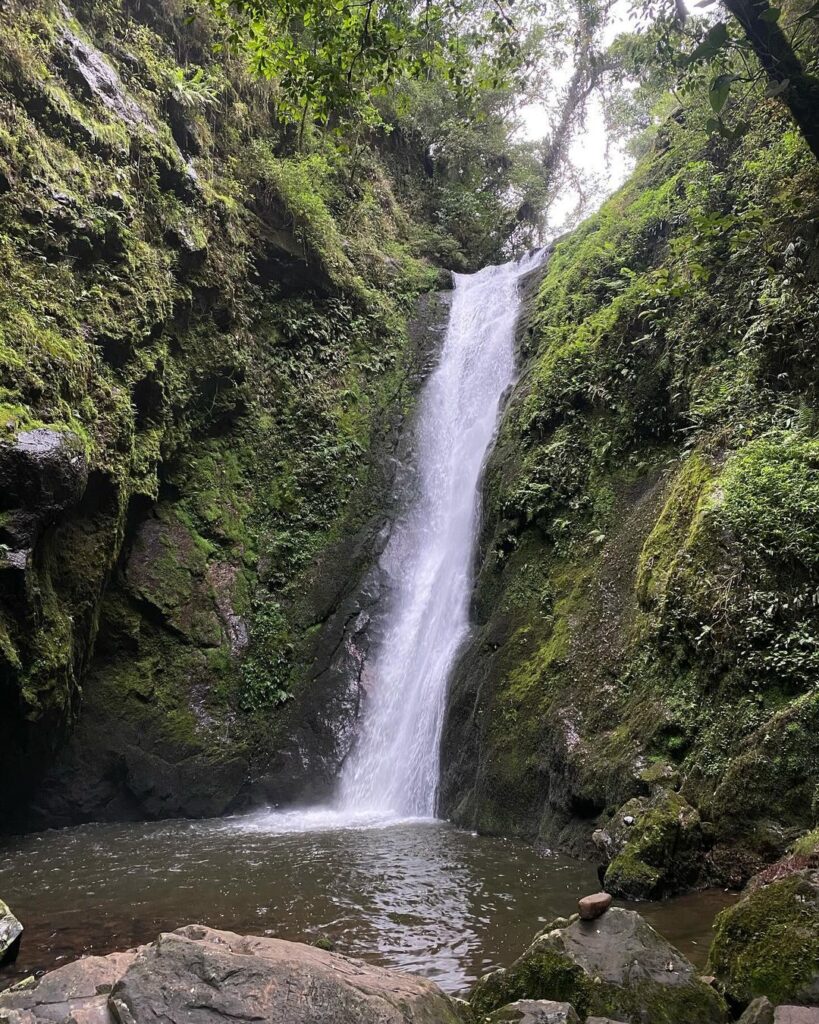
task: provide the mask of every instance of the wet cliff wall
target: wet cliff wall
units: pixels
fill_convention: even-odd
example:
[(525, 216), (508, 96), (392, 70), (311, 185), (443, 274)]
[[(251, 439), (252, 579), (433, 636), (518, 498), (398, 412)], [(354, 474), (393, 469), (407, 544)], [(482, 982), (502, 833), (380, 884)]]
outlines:
[(205, 814), (326, 785), (345, 749), (344, 721), (357, 709), (356, 667), (366, 646), (366, 575), (389, 519), (397, 437), (436, 342), (437, 300), (428, 297), (418, 321), (418, 295), (436, 287), (438, 246), (453, 252), (452, 239), (409, 211), (423, 180), (422, 160), (402, 151), (398, 177), (374, 146), (359, 147), (354, 166), (338, 144), (297, 149), (290, 129), (276, 123), (273, 87), (253, 81), (225, 55), (214, 58), (210, 28), (173, 0), (85, 0), (69, 6), (48, 0), (0, 3), (0, 760), (0, 812), (5, 826), (102, 818)]
[(750, 113), (751, 129), (740, 141), (708, 138), (705, 108), (671, 118), (627, 185), (574, 233), (558, 243), (520, 332), (521, 372), (485, 475), (484, 522), (474, 603), (475, 630), (453, 679), (443, 745), (442, 810), (468, 828), (519, 835), (597, 857), (608, 866), (607, 887), (626, 896), (660, 896), (709, 881), (738, 883), (815, 824), (819, 806), (819, 611), (819, 449), (816, 388), (819, 338), (819, 175), (814, 158), (774, 103), (766, 101)]

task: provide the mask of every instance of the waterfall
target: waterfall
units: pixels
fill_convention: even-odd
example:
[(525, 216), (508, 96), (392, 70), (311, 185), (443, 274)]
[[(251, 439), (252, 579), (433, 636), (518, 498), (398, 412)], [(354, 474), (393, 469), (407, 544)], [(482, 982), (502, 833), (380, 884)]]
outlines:
[(514, 333), (519, 310), (518, 280), (544, 258), (538, 251), (518, 262), (489, 267), (471, 275), (457, 275), (447, 332), (440, 357), (420, 396), (415, 429), (418, 487), (405, 516), (397, 522), (380, 561), (392, 596), (381, 640), (367, 672), (368, 686), (358, 739), (342, 770), (338, 799), (338, 810), (349, 813), (373, 813), (409, 817), (433, 817), (436, 809), (440, 743), (449, 674), (467, 632), (474, 548), (479, 521), (479, 484), (482, 466), (496, 431), (501, 397), (514, 377)]

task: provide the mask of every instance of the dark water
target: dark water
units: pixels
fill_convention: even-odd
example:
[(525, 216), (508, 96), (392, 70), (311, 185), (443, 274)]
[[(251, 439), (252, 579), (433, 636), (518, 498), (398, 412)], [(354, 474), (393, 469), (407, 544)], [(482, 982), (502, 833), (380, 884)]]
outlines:
[[(327, 935), (343, 953), (429, 976), (450, 992), (464, 991), (479, 974), (513, 961), (547, 920), (573, 912), (577, 898), (598, 888), (594, 867), (559, 856), (541, 857), (523, 843), (474, 836), (440, 822), (422, 821), (340, 828), (336, 817), (317, 813), (289, 816), (272, 815), (214, 821), (95, 825), (45, 832), (7, 841), (0, 849), (0, 892), (26, 927), (18, 964), (0, 976), (0, 988), (18, 976), (55, 966), (84, 953), (105, 953), (141, 943), (184, 923), (201, 922), (220, 928), (305, 941)], [(654, 925), (696, 961), (703, 963), (713, 916), (731, 897), (711, 891), (668, 904), (641, 906)]]

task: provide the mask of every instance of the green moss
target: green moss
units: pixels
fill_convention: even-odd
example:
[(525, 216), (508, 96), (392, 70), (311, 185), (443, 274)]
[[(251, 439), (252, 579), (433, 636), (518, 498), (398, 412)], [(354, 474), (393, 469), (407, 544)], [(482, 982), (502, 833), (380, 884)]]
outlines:
[(470, 997), (470, 1002), (476, 1013), (488, 1013), (508, 1003), (523, 999), (546, 999), (571, 1002), (582, 1018), (588, 1013), (592, 1000), (592, 982), (582, 969), (567, 956), (546, 945), (541, 948), (531, 950), (509, 970), (495, 972), (482, 979)]
[(819, 828), (816, 828), (802, 836), (793, 844), (791, 852), (798, 857), (815, 858), (819, 853)]
[(686, 557), (686, 540), (695, 527), (694, 523), (708, 497), (708, 489), (713, 479), (714, 472), (711, 463), (700, 453), (695, 453), (685, 461), (681, 470), (676, 476), (667, 500), (654, 527), (641, 552), (636, 585), (639, 599), (646, 604), (656, 601), (662, 593), (677, 561)]
[(767, 996), (773, 1003), (802, 1002), (815, 989), (819, 959), (819, 908), (816, 885), (798, 874), (775, 882), (750, 894), (733, 907), (721, 912), (716, 921), (716, 933), (709, 956), (709, 966), (732, 999), (744, 1003), (758, 996)]
[(626, 804), (619, 813), (619, 817), (630, 812), (635, 821), (627, 829), (627, 842), (608, 867), (605, 876), (605, 888), (614, 894), (633, 899), (657, 898), (682, 890), (697, 880), (699, 869), (698, 860), (704, 846), (699, 815), (679, 793), (662, 790), (643, 807)]
[(796, 431), (776, 431), (754, 440), (729, 459), (720, 478), (721, 497), (715, 502), (715, 514), (719, 527), (730, 530), (742, 541), (748, 557), (758, 556), (772, 561), (784, 570), (812, 570), (819, 567), (819, 540), (816, 535), (815, 524), (819, 515), (819, 440)]

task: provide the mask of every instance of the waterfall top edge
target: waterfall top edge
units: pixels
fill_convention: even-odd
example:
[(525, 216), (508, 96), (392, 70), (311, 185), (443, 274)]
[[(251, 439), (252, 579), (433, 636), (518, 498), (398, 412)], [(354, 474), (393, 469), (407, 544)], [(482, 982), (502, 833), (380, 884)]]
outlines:
[(520, 257), (502, 264), (489, 264), (472, 273), (466, 273), (452, 272), (453, 281), (456, 288), (470, 285), (496, 275), (500, 272), (510, 273), (516, 276), (521, 276), (542, 265), (547, 258), (551, 250), (551, 244), (532, 250)]

